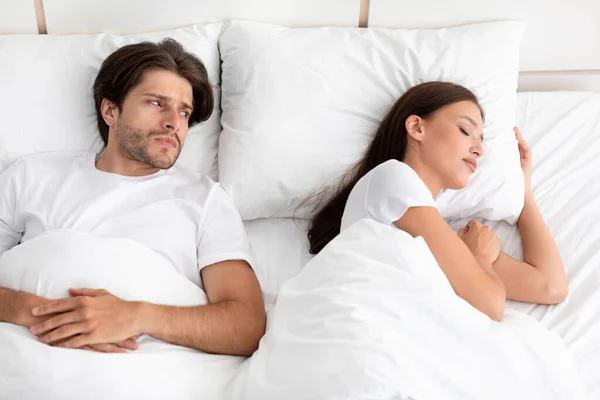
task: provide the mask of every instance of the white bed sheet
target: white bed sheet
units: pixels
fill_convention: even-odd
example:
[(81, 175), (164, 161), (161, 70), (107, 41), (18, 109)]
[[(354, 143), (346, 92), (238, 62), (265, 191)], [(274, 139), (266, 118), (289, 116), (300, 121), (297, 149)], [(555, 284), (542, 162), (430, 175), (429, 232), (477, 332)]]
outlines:
[[(600, 399), (600, 267), (600, 163), (600, 95), (590, 93), (555, 92), (551, 93), (524, 93), (519, 95), (519, 110), (517, 120), (533, 150), (534, 163), (533, 184), (535, 197), (560, 250), (570, 284), (570, 293), (566, 301), (556, 306), (544, 306), (510, 302), (508, 307), (528, 313), (538, 319), (552, 331), (561, 335), (566, 345), (573, 353), (580, 373), (591, 399)], [(506, 252), (517, 257), (523, 256), (519, 234), (515, 227), (503, 226), (497, 228)]]
[(267, 218), (265, 219), (255, 219), (244, 222), (249, 241), (256, 256), (257, 264), (256, 270), (267, 306), (274, 304), (277, 292), (280, 286), (290, 278), (297, 275), (305, 264), (313, 257), (308, 251), (308, 243), (306, 232), (308, 224), (307, 220), (288, 218)]
[[(508, 307), (532, 315), (563, 339), (575, 358), (579, 372), (592, 399), (600, 399), (600, 289), (600, 223), (600, 102), (600, 95), (582, 92), (559, 92), (537, 93), (531, 92), (518, 94), (517, 123), (533, 149), (534, 163), (533, 184), (535, 197), (560, 249), (570, 283), (570, 293), (566, 301), (557, 306), (546, 306), (509, 302)], [(281, 284), (299, 272), (312, 257), (308, 252), (306, 233), (307, 221), (284, 218), (272, 218), (245, 222), (250, 242), (257, 255), (259, 275), (267, 304), (272, 304)], [(503, 250), (517, 258), (523, 255), (517, 228), (504, 223), (490, 223), (484, 220), (495, 229), (503, 242)], [(455, 230), (464, 225), (467, 221), (450, 221)]]

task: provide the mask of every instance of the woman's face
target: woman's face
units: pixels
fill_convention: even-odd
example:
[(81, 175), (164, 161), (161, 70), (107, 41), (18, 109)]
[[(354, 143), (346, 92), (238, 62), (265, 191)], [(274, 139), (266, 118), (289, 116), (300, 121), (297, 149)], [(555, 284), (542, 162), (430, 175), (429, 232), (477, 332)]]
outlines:
[(421, 120), (422, 126), (421, 155), (423, 164), (429, 166), (430, 171), (440, 178), (443, 189), (462, 189), (467, 185), (471, 176), (476, 171), (478, 159), (483, 156), (483, 123), (480, 110), (477, 105), (470, 101), (462, 101), (441, 108), (430, 116), (427, 120)]

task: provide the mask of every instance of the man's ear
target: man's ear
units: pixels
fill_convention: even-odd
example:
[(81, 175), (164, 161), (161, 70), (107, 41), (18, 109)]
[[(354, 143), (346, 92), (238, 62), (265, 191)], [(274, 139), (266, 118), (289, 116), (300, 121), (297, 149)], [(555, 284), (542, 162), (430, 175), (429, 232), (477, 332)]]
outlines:
[(410, 115), (405, 122), (405, 126), (408, 136), (419, 142), (423, 140), (424, 133), (423, 120), (418, 116), (414, 115)]
[(105, 98), (102, 101), (100, 109), (102, 116), (105, 122), (109, 127), (115, 124), (119, 115), (119, 110), (116, 104)]

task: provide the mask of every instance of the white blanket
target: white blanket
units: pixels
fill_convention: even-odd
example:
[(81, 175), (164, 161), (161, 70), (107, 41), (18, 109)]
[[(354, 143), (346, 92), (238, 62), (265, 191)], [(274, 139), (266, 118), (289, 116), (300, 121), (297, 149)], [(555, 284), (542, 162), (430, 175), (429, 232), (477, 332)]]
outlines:
[(245, 363), (231, 390), (234, 398), (270, 400), (321, 399), (509, 399), (580, 400), (586, 398), (570, 357), (560, 339), (532, 318), (514, 311), (508, 313), (502, 323), (494, 322), (455, 295), (451, 287), (422, 238), (415, 238), (397, 229), (364, 219), (346, 230), (309, 263), (299, 275), (286, 282), (281, 288), (275, 307), (271, 310), (268, 331), (254, 356)]
[[(227, 382), (235, 375), (244, 358), (212, 355), (176, 346), (145, 336), (140, 337), (140, 349), (126, 354), (104, 354), (87, 351), (56, 348), (40, 343), (23, 327), (0, 323), (0, 399), (126, 399), (221, 399)], [(68, 288), (73, 287), (103, 288), (126, 300), (140, 300), (162, 304), (185, 306), (206, 304), (207, 300), (203, 291), (178, 273), (163, 257), (137, 242), (127, 239), (100, 238), (64, 230), (49, 232), (12, 249), (0, 256), (0, 286), (25, 291), (49, 298), (68, 297)]]
[[(582, 92), (540, 92), (536, 93), (518, 93), (517, 123), (533, 150), (534, 160), (533, 184), (535, 197), (561, 252), (570, 285), (570, 293), (566, 301), (557, 306), (535, 305), (508, 301), (507, 308), (527, 313), (537, 319), (551, 331), (561, 336), (573, 357), (590, 399), (600, 400), (600, 270), (600, 208), (597, 203), (600, 195), (600, 95)], [(310, 259), (306, 234), (306, 221), (287, 218), (244, 221), (250, 241), (257, 256), (260, 278), (268, 301), (274, 302), (276, 292), (283, 282), (298, 274)], [(483, 220), (497, 232), (503, 243), (503, 251), (517, 258), (522, 258), (521, 240), (516, 226)], [(455, 230), (462, 228), (469, 220), (450, 221)]]

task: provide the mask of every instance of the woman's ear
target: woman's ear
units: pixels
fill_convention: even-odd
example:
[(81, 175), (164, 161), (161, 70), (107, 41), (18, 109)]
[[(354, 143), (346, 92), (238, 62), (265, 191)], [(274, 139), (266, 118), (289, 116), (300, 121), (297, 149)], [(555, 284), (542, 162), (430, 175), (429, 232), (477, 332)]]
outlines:
[(418, 116), (414, 115), (410, 115), (405, 122), (405, 126), (408, 136), (419, 142), (423, 140), (424, 131), (423, 128), (423, 120)]
[(101, 113), (103, 118), (105, 122), (109, 127), (115, 124), (119, 114), (119, 110), (116, 104), (105, 98), (101, 102)]

